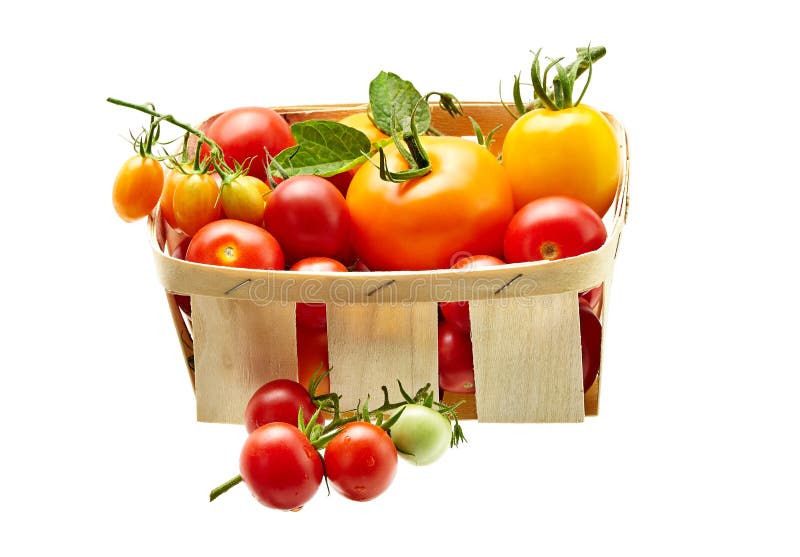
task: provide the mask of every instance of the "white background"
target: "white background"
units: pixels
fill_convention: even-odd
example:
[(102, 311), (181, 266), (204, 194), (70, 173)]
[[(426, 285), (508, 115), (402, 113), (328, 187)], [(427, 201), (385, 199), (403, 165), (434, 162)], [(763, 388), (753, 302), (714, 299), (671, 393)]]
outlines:
[[(469, 554), (508, 550), (538, 555), (797, 555), (798, 489), (798, 302), (788, 261), (797, 259), (798, 137), (796, 30), (777, 2), (568, 3), (459, 3), (445, 9), (435, 2), (306, 3), (169, 3), (144, 0), (118, 7), (29, 2), (4, 10), (0, 40), (2, 67), (2, 311), (0, 408), (3, 530), (0, 553), (7, 555), (80, 553), (86, 555), (190, 554), (403, 555), (433, 551)], [(468, 444), (427, 469), (402, 465), (392, 489), (372, 503), (358, 504), (321, 492), (298, 514), (261, 508), (242, 485), (212, 505), (207, 502), (208, 489), (236, 473), (243, 428), (195, 423), (194, 402), (161, 288), (156, 280), (143, 222), (128, 226), (117, 219), (110, 205), (111, 181), (130, 149), (122, 136), (143, 122), (135, 113), (104, 103), (107, 96), (150, 102), (192, 123), (229, 107), (364, 101), (368, 80), (382, 69), (398, 72), (423, 90), (448, 89), (466, 100), (497, 100), (497, 83), (530, 66), (530, 48), (559, 56), (590, 40), (610, 50), (597, 68), (587, 102), (615, 114), (628, 128), (632, 152), (631, 211), (614, 276), (600, 416), (578, 425), (494, 425), (467, 423)]]

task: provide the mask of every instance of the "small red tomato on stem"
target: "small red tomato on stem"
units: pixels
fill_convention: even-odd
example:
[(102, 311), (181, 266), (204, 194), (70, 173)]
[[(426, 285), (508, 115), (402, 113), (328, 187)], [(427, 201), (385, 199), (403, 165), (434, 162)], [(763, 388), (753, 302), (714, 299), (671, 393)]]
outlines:
[[(296, 322), (299, 327), (318, 329), (326, 328), (327, 324), (326, 317), (326, 305), (323, 303), (296, 303)], [(315, 272), (348, 272), (348, 269), (340, 262), (330, 258), (322, 257), (309, 257), (301, 260), (292, 265), (290, 271)]]
[(261, 227), (233, 219), (222, 219), (211, 223), (200, 229), (191, 239), (186, 254), (186, 261), (222, 266), (257, 269), (279, 270), (284, 268), (284, 258), (281, 248), (275, 238)]
[(330, 441), (325, 450), (324, 460), (327, 476), (334, 489), (347, 498), (356, 501), (365, 501), (373, 499), (384, 492), (395, 478), (398, 456), (395, 446), (386, 431), (369, 422), (353, 422), (346, 425), (340, 433)]
[[(470, 334), (469, 305), (467, 301), (457, 301), (455, 302), (444, 302), (440, 303), (441, 311), (445, 319), (463, 333)], [(476, 255), (461, 259), (451, 268), (455, 269), (468, 270), (506, 264), (501, 259), (488, 255)]]
[(562, 196), (552, 196), (538, 199), (527, 204), (516, 213), (509, 224), (504, 241), (505, 260), (509, 263), (561, 259), (578, 255), (599, 249), (605, 242), (607, 234), (601, 219), (589, 206), (578, 200)]
[[(249, 400), (245, 410), (244, 418), (247, 431), (251, 432), (263, 425), (274, 422), (282, 422), (297, 426), (299, 410), (302, 409), (304, 421), (308, 422), (317, 409), (308, 392), (300, 383), (287, 379), (276, 379), (265, 384), (256, 391)], [(315, 423), (324, 424), (324, 417), (320, 414)]]
[(457, 393), (475, 393), (475, 383), (471, 340), (469, 335), (465, 334), (452, 324), (446, 321), (441, 321), (438, 327), (438, 363), (439, 387), (444, 390)]

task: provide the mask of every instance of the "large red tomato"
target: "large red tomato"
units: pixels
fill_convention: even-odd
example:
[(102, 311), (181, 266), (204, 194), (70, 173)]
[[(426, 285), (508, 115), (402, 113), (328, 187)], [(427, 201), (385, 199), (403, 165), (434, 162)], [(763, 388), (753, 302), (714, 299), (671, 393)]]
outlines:
[[(378, 169), (373, 164), (363, 164), (354, 177), (347, 192), (347, 204), (351, 213), (353, 245), (358, 255), (371, 270), (417, 270), (449, 268), (458, 254), (465, 253), (501, 256), (504, 232), (513, 214), (513, 202), (510, 186), (504, 169), (487, 149), (473, 142), (456, 137), (425, 137), (420, 139), (430, 159), (431, 171), (426, 175), (400, 184), (382, 180)], [(407, 168), (407, 164), (393, 144), (385, 148), (389, 169), (396, 170)]]
[(607, 234), (601, 219), (588, 205), (575, 199), (561, 196), (552, 196), (532, 201), (519, 210), (509, 224), (504, 243), (505, 259), (508, 263), (531, 261), (560, 259), (575, 256), (598, 249), (604, 244)]
[(211, 223), (200, 229), (192, 238), (186, 253), (186, 261), (222, 266), (257, 269), (280, 270), (284, 268), (284, 257), (280, 247), (275, 238), (262, 228), (248, 223), (231, 219), (222, 219)]
[[(284, 149), (295, 144), (289, 125), (275, 110), (263, 107), (241, 107), (226, 111), (213, 120), (206, 130), (206, 135), (217, 143), (222, 149), (225, 155), (225, 161), (232, 169), (236, 163), (249, 166), (249, 175), (266, 180), (266, 152), (273, 157)], [(207, 155), (209, 149), (203, 149)]]
[[(326, 328), (327, 324), (326, 307), (325, 303), (296, 303), (296, 322), (298, 327), (302, 327), (320, 329)], [(297, 262), (289, 269), (293, 271), (312, 272), (348, 272), (347, 268), (341, 263), (333, 259), (322, 257), (308, 257)]]

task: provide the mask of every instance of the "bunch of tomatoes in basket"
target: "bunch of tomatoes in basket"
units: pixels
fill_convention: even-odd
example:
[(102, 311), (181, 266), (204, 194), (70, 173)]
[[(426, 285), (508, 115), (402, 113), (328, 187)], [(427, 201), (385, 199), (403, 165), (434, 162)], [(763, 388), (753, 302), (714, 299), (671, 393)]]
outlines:
[[(159, 215), (182, 240), (170, 249), (172, 255), (194, 263), (255, 269), (321, 272), (418, 271), (449, 268), (464, 269), (573, 257), (601, 248), (607, 237), (602, 219), (614, 200), (622, 168), (618, 137), (606, 115), (582, 103), (585, 85), (575, 101), (576, 80), (585, 73), (587, 86), (593, 65), (606, 51), (601, 47), (577, 49), (576, 60), (563, 66), (558, 58), (542, 69), (538, 52), (531, 67), (533, 101), (522, 102), (520, 79), (515, 78), (513, 107), (506, 107), (516, 121), (497, 136), (498, 127), (485, 134), (471, 117), (474, 139), (444, 135), (432, 126), (431, 99), (438, 96), (439, 109), (456, 118), (465, 118), (460, 102), (447, 92), (421, 95), (411, 83), (384, 71), (370, 83), (368, 106), (337, 121), (309, 120), (290, 123), (271, 108), (245, 107), (225, 111), (197, 128), (155, 111), (154, 106), (109, 101), (150, 114), (150, 124), (133, 140), (137, 153), (123, 165), (113, 187), (113, 201), (118, 214), (126, 220)], [(441, 302), (438, 337), (440, 389), (458, 393), (475, 392), (468, 301)], [(312, 371), (328, 365), (325, 304), (296, 304), (299, 381), (308, 387)], [(585, 390), (591, 386), (599, 369), (601, 285), (579, 296)], [(175, 125), (186, 133), (179, 153), (156, 153), (163, 124)], [(184, 298), (182, 308), (191, 312)]]
[(240, 454), (240, 474), (211, 491), (211, 501), (243, 480), (257, 500), (268, 507), (284, 510), (298, 510), (316, 494), (324, 478), (327, 485), (346, 498), (355, 501), (369, 501), (384, 493), (395, 478), (399, 456), (416, 465), (428, 465), (436, 461), (451, 447), (465, 440), (455, 413), (455, 407), (435, 402), (429, 384), (410, 396), (399, 384), (403, 400), (395, 403), (390, 402), (387, 388), (383, 386), (384, 400), (380, 407), (370, 410), (365, 402), (346, 412), (340, 411), (338, 394), (330, 393), (317, 396), (315, 392), (324, 375), (316, 375), (309, 391), (299, 383), (286, 379), (270, 381), (257, 390), (249, 400), (244, 417), (248, 435)]

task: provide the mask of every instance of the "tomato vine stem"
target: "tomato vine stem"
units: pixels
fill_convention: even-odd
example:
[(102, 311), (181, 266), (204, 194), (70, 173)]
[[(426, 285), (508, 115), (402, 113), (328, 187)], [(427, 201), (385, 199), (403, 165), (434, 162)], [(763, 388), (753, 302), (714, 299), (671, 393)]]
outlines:
[(242, 475), (238, 475), (220, 485), (213, 489), (210, 493), (210, 502), (212, 502), (221, 495), (225, 493), (229, 490), (243, 481)]

